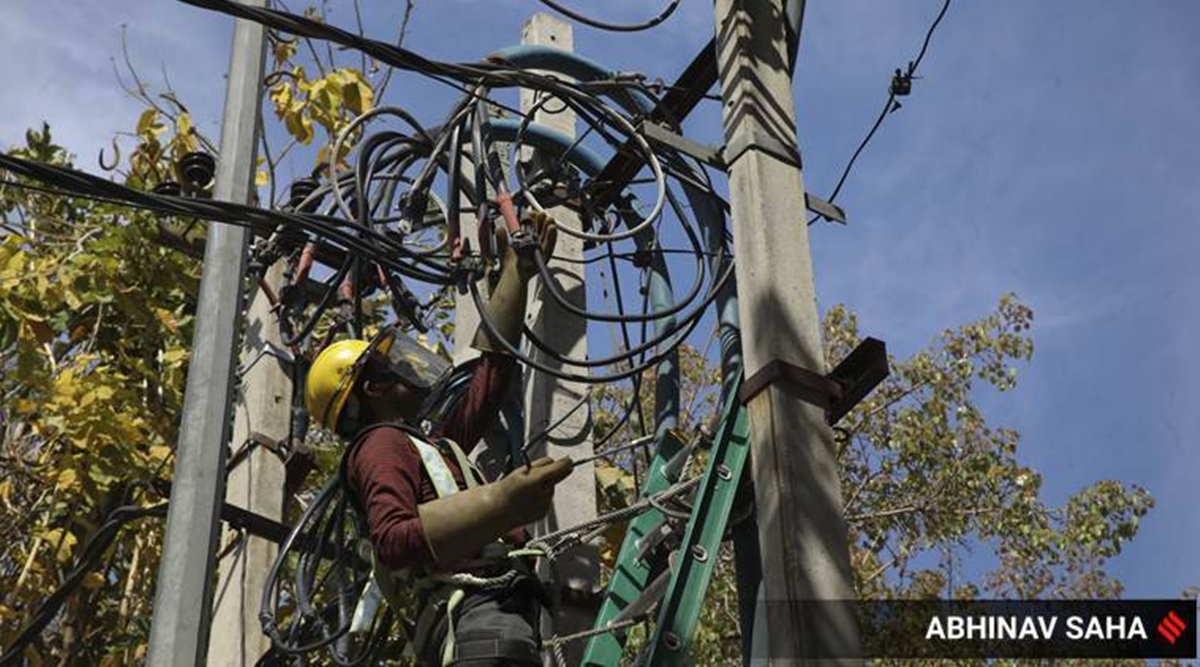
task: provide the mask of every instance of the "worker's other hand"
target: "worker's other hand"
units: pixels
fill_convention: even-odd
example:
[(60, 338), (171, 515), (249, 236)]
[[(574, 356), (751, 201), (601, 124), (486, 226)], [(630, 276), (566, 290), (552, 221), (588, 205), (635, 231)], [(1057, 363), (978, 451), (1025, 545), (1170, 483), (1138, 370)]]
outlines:
[(534, 242), (526, 247), (514, 247), (518, 244), (510, 243), (508, 229), (502, 225), (495, 227), (497, 254), (502, 258), (503, 271), (516, 270), (523, 284), (538, 273), (534, 252), (534, 244), (546, 260), (553, 254), (557, 237), (557, 224), (553, 217), (542, 211), (533, 211), (526, 219), (523, 229), (530, 234)]
[(502, 503), (506, 506), (506, 512), (512, 520), (520, 525), (532, 523), (544, 517), (548, 511), (553, 498), (554, 487), (569, 475), (573, 469), (573, 463), (569, 458), (555, 459), (544, 457), (536, 460), (526, 467), (521, 467), (495, 483), (496, 489)]

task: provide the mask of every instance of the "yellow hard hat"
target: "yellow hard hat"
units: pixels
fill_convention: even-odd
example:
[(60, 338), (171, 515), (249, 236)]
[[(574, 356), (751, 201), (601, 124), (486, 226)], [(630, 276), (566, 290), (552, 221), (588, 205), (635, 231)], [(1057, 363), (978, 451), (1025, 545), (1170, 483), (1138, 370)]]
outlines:
[(305, 402), (309, 413), (324, 429), (335, 430), (342, 413), (361, 372), (369, 351), (373, 348), (384, 354), (388, 353), (393, 341), (392, 336), (380, 336), (371, 342), (355, 339), (334, 342), (320, 352), (308, 371), (305, 384)]

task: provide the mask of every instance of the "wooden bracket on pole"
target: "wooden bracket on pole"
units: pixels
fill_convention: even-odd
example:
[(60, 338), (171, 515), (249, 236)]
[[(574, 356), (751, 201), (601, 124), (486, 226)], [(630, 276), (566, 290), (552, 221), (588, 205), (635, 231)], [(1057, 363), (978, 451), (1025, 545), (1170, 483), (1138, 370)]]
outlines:
[(827, 424), (834, 425), (884, 379), (888, 376), (889, 370), (885, 343), (877, 339), (868, 338), (863, 341), (827, 375), (822, 375), (779, 359), (770, 362), (744, 381), (739, 398), (745, 404), (773, 383), (781, 379), (786, 380), (795, 387), (797, 395), (803, 400), (825, 410)]

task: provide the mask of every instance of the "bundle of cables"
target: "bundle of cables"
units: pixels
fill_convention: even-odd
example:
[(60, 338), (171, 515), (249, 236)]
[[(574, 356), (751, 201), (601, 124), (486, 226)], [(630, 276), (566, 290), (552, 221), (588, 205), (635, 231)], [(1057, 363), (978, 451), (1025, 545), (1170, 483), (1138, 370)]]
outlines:
[[(642, 374), (675, 357), (678, 348), (733, 277), (720, 200), (703, 165), (687, 156), (647, 140), (638, 125), (661, 113), (659, 102), (642, 77), (610, 71), (572, 54), (551, 49), (507, 49), (473, 64), (439, 62), (290, 13), (249, 7), (229, 0), (181, 0), (186, 3), (254, 21), (274, 30), (354, 48), (388, 65), (436, 79), (463, 92), (440, 125), (426, 126), (401, 106), (379, 106), (353, 119), (332, 142), (328, 164), (293, 185), (287, 207), (277, 210), (142, 192), (81, 172), (0, 155), (0, 166), (22, 186), (117, 202), (174, 216), (249, 226), (257, 235), (252, 266), (264, 267), (284, 259), (287, 283), (277, 296), (282, 337), (298, 358), (311, 354), (339, 332), (363, 336), (365, 299), (382, 289), (396, 318), (420, 332), (430, 329), (429, 313), (452, 292), (471, 296), (486, 328), (496, 331), (484, 305), (486, 277), (498, 264), (493, 229), (502, 225), (519, 240), (525, 210), (570, 211), (558, 219), (558, 230), (584, 246), (584, 256), (546, 257), (534, 246), (543, 299), (587, 322), (616, 327), (620, 341), (609, 354), (579, 357), (561, 352), (527, 326), (524, 347), (509, 345), (507, 351), (536, 372), (590, 385), (630, 380), (635, 391), (622, 416), (596, 448), (618, 433), (638, 405)], [(263, 598), (262, 622), (280, 655), (300, 656), (323, 648), (337, 664), (362, 664), (401, 619), (381, 614), (367, 640), (348, 633), (353, 609), (370, 575), (370, 564), (356, 548), (362, 532), (335, 477), (312, 501), (282, 547)], [(575, 262), (580, 273), (593, 264), (610, 274), (616, 307), (598, 311), (563, 288), (555, 274), (555, 262)], [(628, 183), (600, 182), (607, 163), (617, 155), (637, 160), (642, 172)], [(536, 123), (535, 116), (571, 111), (583, 126), (576, 139)], [(533, 92), (535, 102), (523, 113), (504, 103), (497, 92), (518, 87)], [(629, 283), (640, 287), (640, 306), (632, 309), (622, 290)], [(318, 341), (319, 323), (336, 305), (335, 325)], [(671, 284), (672, 265), (691, 277), (683, 290)], [(476, 218), (478, 235), (464, 236), (463, 211)], [(667, 237), (685, 240), (682, 248), (668, 248)]]

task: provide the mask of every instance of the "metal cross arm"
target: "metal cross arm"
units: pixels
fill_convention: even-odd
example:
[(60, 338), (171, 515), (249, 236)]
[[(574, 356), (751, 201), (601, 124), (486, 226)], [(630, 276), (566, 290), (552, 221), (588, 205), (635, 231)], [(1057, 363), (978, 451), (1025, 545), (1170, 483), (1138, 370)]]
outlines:
[[(785, 161), (794, 161), (798, 163), (798, 155), (794, 155), (778, 141), (762, 133), (755, 134), (752, 140), (741, 140), (738, 146), (728, 146), (717, 148), (692, 141), (655, 122), (644, 120), (637, 127), (650, 143), (660, 148), (679, 152), (717, 169), (726, 170), (728, 165), (740, 154), (752, 146), (758, 146)], [(844, 209), (815, 195), (805, 192), (805, 206), (811, 212), (842, 224), (846, 224), (847, 220)]]
[(888, 376), (889, 370), (885, 343), (878, 339), (866, 338), (826, 376), (778, 359), (771, 361), (745, 380), (740, 391), (740, 399), (744, 405), (773, 383), (782, 379), (792, 383), (801, 399), (825, 410), (827, 424), (834, 425)]
[[(656, 120), (665, 120), (673, 124), (682, 122), (717, 81), (717, 70), (715, 40), (710, 40), (698, 53), (659, 101), (652, 118)], [(607, 202), (614, 200), (636, 174), (642, 165), (632, 148), (632, 142), (627, 142), (592, 181), (605, 185), (592, 193), (598, 202)]]

